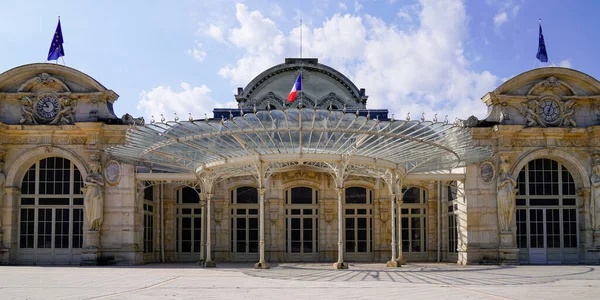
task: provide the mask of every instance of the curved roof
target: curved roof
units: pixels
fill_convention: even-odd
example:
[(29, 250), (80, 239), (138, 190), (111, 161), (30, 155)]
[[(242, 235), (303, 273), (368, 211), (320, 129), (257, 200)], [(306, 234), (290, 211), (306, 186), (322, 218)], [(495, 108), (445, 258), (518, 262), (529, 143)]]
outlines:
[(520, 88), (533, 82), (539, 81), (551, 76), (555, 77), (569, 83), (573, 83), (585, 91), (591, 94), (600, 94), (600, 83), (597, 79), (582, 72), (568, 68), (558, 67), (543, 67), (524, 72), (508, 80), (499, 86), (494, 91), (495, 94), (505, 94)]
[(300, 71), (303, 71), (303, 82), (302, 91), (305, 95), (307, 102), (312, 102), (310, 106), (319, 107), (319, 103), (323, 104), (331, 102), (324, 99), (333, 91), (335, 96), (340, 99), (334, 104), (339, 105), (340, 101), (345, 103), (348, 107), (357, 108), (364, 108), (364, 103), (367, 97), (358, 87), (344, 75), (336, 70), (323, 64), (319, 63), (317, 59), (311, 58), (287, 58), (284, 63), (272, 67), (264, 71), (250, 81), (248, 85), (236, 95), (236, 99), (244, 104), (248, 107), (259, 104), (263, 98), (270, 98), (273, 104), (283, 101), (283, 105), (287, 105), (284, 100), (287, 96)]
[(90, 76), (76, 69), (57, 64), (47, 63), (36, 63), (19, 66), (0, 74), (0, 92), (16, 92), (14, 89), (18, 88), (19, 84), (24, 82), (41, 73), (48, 73), (66, 83), (74, 83), (83, 87), (89, 90), (102, 91), (108, 90), (103, 85)]
[(445, 170), (474, 163), (489, 158), (493, 152), (489, 148), (472, 144), (471, 129), (443, 122), (389, 120), (381, 121), (349, 112), (314, 109), (289, 109), (283, 110), (260, 111), (229, 119), (211, 119), (195, 121), (172, 121), (148, 124), (130, 129), (126, 135), (126, 143), (106, 150), (112, 155), (129, 163), (148, 166), (153, 169), (171, 172), (199, 172), (205, 169), (215, 169), (235, 165), (251, 164), (258, 160), (277, 162), (289, 161), (312, 162), (324, 162), (339, 161), (344, 157), (355, 163), (385, 168), (402, 170), (406, 173)]

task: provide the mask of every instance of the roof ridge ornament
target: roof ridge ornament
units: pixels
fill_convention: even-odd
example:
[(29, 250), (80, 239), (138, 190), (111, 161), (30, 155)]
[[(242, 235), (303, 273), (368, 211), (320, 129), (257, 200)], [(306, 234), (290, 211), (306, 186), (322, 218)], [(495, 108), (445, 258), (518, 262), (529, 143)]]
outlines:
[(424, 122), (425, 120), (425, 112), (423, 112), (421, 118), (421, 122)]
[(178, 123), (179, 119), (179, 116), (178, 118), (177, 113), (174, 113), (175, 117), (174, 116), (174, 121)]
[(407, 113), (406, 121), (410, 121), (411, 120), (410, 116), (410, 112)]
[(435, 123), (439, 122), (438, 121), (437, 116), (437, 112), (434, 116), (433, 121)]
[(150, 123), (153, 124), (155, 123), (155, 119), (153, 115), (151, 117)]
[(445, 115), (445, 117), (444, 124), (448, 124), (449, 120), (448, 122), (448, 115)]
[(161, 123), (163, 123), (164, 124), (166, 119), (164, 117), (162, 113), (161, 116)]
[(191, 113), (190, 111), (188, 120), (191, 122), (193, 122), (194, 119), (193, 118)]

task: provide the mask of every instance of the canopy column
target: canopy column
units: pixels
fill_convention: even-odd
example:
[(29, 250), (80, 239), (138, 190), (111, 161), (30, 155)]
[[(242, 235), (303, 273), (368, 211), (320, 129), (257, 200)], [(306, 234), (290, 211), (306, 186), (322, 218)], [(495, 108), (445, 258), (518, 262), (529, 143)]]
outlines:
[(206, 260), (204, 264), (205, 267), (216, 267), (216, 263), (212, 259), (212, 252), (211, 229), (211, 205), (213, 194), (203, 193), (204, 197), (206, 201), (206, 211), (207, 209), (206, 218)]
[(344, 262), (344, 237), (343, 232), (344, 234), (343, 227), (343, 197), (342, 199), (343, 193), (343, 188), (336, 188), (337, 195), (338, 199), (338, 261), (335, 263), (333, 265), (335, 269), (348, 269), (348, 264)]
[(212, 242), (211, 238), (212, 212), (211, 210), (214, 185), (218, 176), (214, 172), (207, 170), (204, 171), (197, 174), (198, 181), (201, 183), (201, 201), (204, 201), (206, 204), (206, 210), (205, 214), (206, 218), (206, 226), (202, 226), (202, 229), (205, 233), (206, 251), (205, 255), (204, 267), (216, 267), (216, 263), (212, 259)]
[(400, 207), (402, 202), (401, 199), (401, 193), (402, 179), (396, 170), (387, 170), (384, 175), (383, 178), (387, 185), (390, 197), (392, 217), (391, 225), (392, 229), (391, 231), (392, 237), (391, 247), (392, 253), (390, 261), (387, 262), (387, 267), (399, 267), (404, 264), (406, 264), (402, 254), (402, 236)]
[(259, 198), (259, 257), (259, 262), (254, 265), (254, 269), (270, 269), (270, 265), (265, 262), (265, 232), (264, 228), (265, 224), (264, 219), (265, 221), (264, 204), (264, 199), (266, 191), (266, 188), (258, 188)]

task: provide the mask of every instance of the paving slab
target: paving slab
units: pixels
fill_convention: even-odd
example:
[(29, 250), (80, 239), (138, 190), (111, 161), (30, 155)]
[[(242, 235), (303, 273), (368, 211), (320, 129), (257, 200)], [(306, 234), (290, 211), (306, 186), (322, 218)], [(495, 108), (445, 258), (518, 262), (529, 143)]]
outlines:
[(154, 264), (142, 266), (120, 267), (4, 266), (0, 268), (0, 299), (234, 299), (383, 299), (482, 299), (598, 299), (600, 295), (600, 273), (597, 266), (465, 266), (437, 263), (410, 264), (399, 268), (386, 268), (384, 264), (350, 264), (349, 270), (334, 270), (330, 264), (308, 263), (292, 263), (272, 264), (270, 270), (254, 270), (250, 264), (221, 263), (214, 269), (202, 268), (192, 264)]

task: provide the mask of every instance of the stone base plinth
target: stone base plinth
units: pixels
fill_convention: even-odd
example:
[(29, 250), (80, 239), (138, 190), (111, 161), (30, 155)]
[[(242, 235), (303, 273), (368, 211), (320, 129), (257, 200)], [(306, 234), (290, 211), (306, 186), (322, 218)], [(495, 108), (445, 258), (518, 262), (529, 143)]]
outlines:
[(595, 230), (593, 234), (593, 244), (595, 248), (600, 248), (600, 231), (596, 230)]
[(205, 260), (203, 259), (201, 259), (197, 261), (196, 264), (200, 266), (204, 266), (205, 262)]
[(348, 269), (348, 263), (344, 262), (337, 262), (333, 264), (333, 268), (336, 269)]
[(87, 231), (84, 236), (85, 239), (81, 255), (81, 265), (98, 265), (98, 258), (100, 255), (100, 233), (97, 231)]
[(81, 265), (97, 265), (98, 263), (98, 259), (99, 253), (98, 249), (82, 249), (80, 266)]
[(401, 261), (395, 260), (391, 260), (386, 263), (386, 267), (391, 268), (397, 268), (401, 267), (402, 263)]
[(1, 248), (0, 249), (0, 265), (5, 265), (9, 264), (9, 249)]
[(515, 244), (514, 237), (513, 233), (509, 231), (504, 231), (500, 233), (500, 247), (503, 248), (515, 248)]
[(503, 265), (517, 265), (519, 264), (519, 260), (518, 256), (519, 250), (518, 248), (501, 248), (497, 250), (499, 251), (499, 253), (498, 258), (499, 256), (499, 263)]
[(85, 234), (84, 238), (85, 238), (83, 247), (87, 249), (99, 249), (100, 247), (100, 233), (97, 231), (87, 231)]
[(213, 261), (207, 261), (204, 263), (204, 267), (209, 268), (214, 268), (216, 267), (216, 263)]
[(259, 262), (254, 264), (254, 269), (270, 269), (270, 265), (267, 263), (265, 262), (261, 263)]

